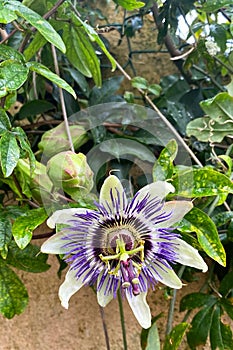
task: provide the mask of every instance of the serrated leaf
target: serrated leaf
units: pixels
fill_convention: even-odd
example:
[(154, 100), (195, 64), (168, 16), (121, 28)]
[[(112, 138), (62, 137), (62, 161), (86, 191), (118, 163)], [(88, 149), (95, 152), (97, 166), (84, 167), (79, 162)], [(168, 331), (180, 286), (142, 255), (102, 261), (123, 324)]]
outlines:
[(9, 177), (12, 173), (17, 164), (20, 157), (20, 150), (18, 145), (14, 134), (10, 132), (6, 131), (1, 137), (0, 142), (0, 152), (1, 166), (4, 177)]
[(8, 246), (12, 238), (12, 228), (11, 221), (4, 215), (0, 215), (0, 253), (3, 259), (5, 259), (7, 256), (8, 250)]
[(0, 63), (0, 95), (1, 97), (5, 96), (10, 92), (19, 89), (24, 83), (27, 79), (28, 75), (28, 67), (27, 67), (23, 64), (19, 62), (14, 60), (9, 59)]
[(40, 248), (34, 245), (30, 244), (24, 249), (23, 250), (18, 247), (13, 241), (9, 247), (9, 251), (6, 263), (18, 269), (25, 271), (34, 273), (38, 273), (46, 271), (51, 267), (47, 264), (47, 260), (48, 256), (45, 254), (40, 253)]
[(63, 89), (69, 92), (75, 98), (76, 98), (76, 94), (72, 87), (64, 80), (50, 70), (45, 66), (37, 62), (29, 62), (25, 65), (32, 71), (35, 71), (36, 73), (41, 75), (43, 76), (57, 85)]
[(140, 1), (134, 0), (114, 0), (114, 1), (117, 5), (121, 6), (125, 9), (131, 11), (131, 10), (135, 10), (145, 6), (145, 3)]
[(187, 335), (188, 344), (190, 345), (191, 349), (195, 349), (198, 345), (205, 344), (209, 333), (213, 312), (214, 311), (212, 307), (213, 306), (206, 306), (203, 308), (196, 314), (191, 323), (191, 328)]
[(164, 344), (163, 350), (177, 350), (180, 344), (189, 325), (188, 323), (183, 322), (174, 327), (170, 333), (166, 336)]
[(64, 27), (63, 36), (67, 49), (67, 54), (66, 52), (67, 57), (74, 67), (80, 71), (84, 75), (88, 77), (92, 77), (96, 85), (100, 87), (102, 83), (100, 67), (99, 59), (97, 57), (94, 49), (92, 45), (89, 40), (89, 38), (85, 31), (84, 27), (82, 27), (79, 22), (77, 26), (71, 24)]
[(225, 275), (220, 284), (219, 291), (219, 292), (223, 297), (227, 297), (230, 292), (233, 291), (233, 271), (230, 271)]
[(182, 312), (186, 310), (192, 310), (196, 308), (199, 308), (206, 305), (213, 305), (214, 302), (217, 302), (218, 299), (215, 296), (207, 294), (196, 292), (195, 292), (184, 296), (181, 300), (180, 305), (180, 311)]
[(26, 289), (24, 285), (18, 277), (5, 263), (1, 258), (0, 261), (0, 311), (6, 318), (10, 319), (17, 314), (17, 315), (21, 314), (24, 310), (28, 303), (28, 294)]
[(0, 134), (5, 131), (10, 129), (11, 128), (11, 124), (9, 118), (4, 109), (0, 108)]
[(216, 227), (214, 223), (206, 213), (195, 207), (185, 216), (184, 222), (186, 226), (188, 226), (190, 231), (194, 231), (197, 235), (198, 241), (200, 245), (207, 255), (209, 256), (223, 266), (226, 266), (226, 254), (223, 246), (219, 238), (218, 232)]
[(49, 22), (42, 17), (40, 15), (18, 1), (11, 0), (7, 2), (6, 2), (4, 6), (8, 9), (15, 12), (18, 15), (23, 18), (27, 21), (34, 27), (38, 30), (45, 39), (56, 47), (65, 54), (66, 50), (65, 45), (60, 36), (55, 30)]
[(221, 323), (220, 319), (221, 315), (221, 311), (219, 306), (216, 306), (214, 311), (213, 313), (211, 326), (210, 331), (210, 336), (211, 350), (225, 350), (221, 330)]
[(25, 62), (25, 59), (23, 55), (19, 52), (13, 48), (9, 46), (2, 44), (0, 46), (0, 59), (3, 60), (12, 60), (17, 61), (23, 63)]
[(233, 193), (233, 184), (229, 178), (223, 174), (209, 167), (204, 167), (206, 168), (184, 170), (177, 172), (172, 183), (176, 190), (174, 195), (184, 197), (189, 198), (220, 195), (224, 193)]
[(34, 209), (30, 210), (24, 215), (19, 217), (14, 221), (12, 229), (12, 233), (16, 243), (20, 249), (24, 249), (29, 243), (31, 240), (33, 232), (36, 228), (46, 220), (48, 216), (44, 209), (45, 208), (37, 208), (39, 209)]

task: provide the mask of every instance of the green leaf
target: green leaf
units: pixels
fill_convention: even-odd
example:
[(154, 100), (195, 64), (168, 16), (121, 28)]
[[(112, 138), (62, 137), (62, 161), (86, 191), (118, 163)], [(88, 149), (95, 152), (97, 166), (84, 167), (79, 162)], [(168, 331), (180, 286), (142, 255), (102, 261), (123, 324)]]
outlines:
[(191, 231), (195, 232), (197, 235), (198, 241), (200, 245), (207, 255), (209, 256), (220, 264), (226, 267), (226, 254), (223, 246), (219, 238), (218, 232), (214, 223), (206, 213), (195, 207), (185, 216), (184, 222), (185, 226)]
[(89, 37), (92, 42), (96, 42), (96, 43), (107, 57), (109, 60), (112, 66), (112, 70), (113, 72), (116, 68), (116, 62), (115, 60), (106, 48), (103, 42), (100, 38), (99, 36), (93, 28), (86, 22), (82, 21), (80, 17), (76, 16), (72, 18), (76, 24), (76, 26), (79, 22), (82, 25)]
[(108, 153), (112, 155), (119, 160), (126, 155), (131, 155), (138, 158), (139, 159), (154, 163), (155, 159), (154, 155), (148, 148), (141, 144), (136, 141), (131, 141), (127, 139), (111, 139), (101, 143), (100, 147), (100, 151)]
[(207, 100), (202, 101), (200, 104), (201, 107), (207, 115), (209, 115), (212, 119), (221, 124), (222, 124), (229, 120), (233, 120), (232, 109), (233, 111), (233, 97), (231, 96), (226, 92), (222, 92), (211, 98)]
[(18, 145), (14, 134), (10, 132), (6, 131), (2, 136), (0, 140), (0, 152), (1, 166), (4, 177), (7, 177), (11, 175), (13, 171), (17, 164), (20, 157), (20, 150)]
[(21, 150), (25, 151), (26, 155), (29, 159), (30, 163), (30, 167), (31, 175), (35, 169), (36, 163), (36, 159), (34, 154), (32, 150), (26, 134), (22, 128), (21, 127), (17, 127), (13, 129), (19, 142), (21, 149)]
[(23, 64), (19, 62), (14, 60), (9, 59), (0, 63), (0, 97), (6, 96), (8, 93), (18, 89), (22, 86), (27, 79), (28, 75), (28, 68)]
[(114, 0), (114, 1), (117, 5), (121, 6), (125, 9), (131, 11), (131, 10), (135, 10), (145, 6), (145, 3), (140, 1), (134, 0)]
[(195, 349), (198, 345), (205, 344), (208, 336), (209, 331), (211, 326), (211, 322), (213, 313), (214, 310), (213, 310), (212, 306), (206, 306), (203, 308), (196, 314), (191, 323), (191, 328), (189, 332), (187, 333), (187, 337), (188, 343), (191, 348), (191, 349)]
[(154, 97), (159, 97), (161, 93), (162, 89), (160, 85), (156, 84), (152, 84), (148, 86), (148, 91), (154, 95)]
[(0, 214), (0, 253), (3, 259), (5, 259), (7, 256), (8, 250), (8, 246), (12, 238), (12, 228), (11, 221), (2, 214)]
[(147, 90), (148, 88), (148, 82), (145, 78), (138, 76), (135, 77), (131, 79), (131, 83), (133, 87), (138, 89)]
[(233, 193), (233, 184), (229, 178), (223, 174), (209, 167), (197, 169), (180, 170), (174, 177), (174, 181), (172, 183), (176, 190), (174, 196), (179, 196), (187, 198), (201, 197), (208, 196), (213, 196), (220, 195), (224, 193)]
[(6, 318), (10, 319), (17, 314), (17, 315), (21, 314), (24, 310), (28, 303), (28, 294), (26, 289), (24, 285), (18, 277), (5, 263), (1, 258), (0, 261), (0, 311)]
[(160, 350), (160, 342), (159, 335), (156, 323), (155, 321), (152, 326), (150, 328), (148, 332), (147, 340), (147, 344), (145, 348), (145, 350)]
[(55, 108), (55, 107), (51, 102), (44, 100), (36, 99), (38, 100), (32, 100), (24, 104), (20, 109), (20, 110), (17, 115), (19, 119), (23, 119), (33, 117), (40, 114), (44, 113)]
[(201, 10), (207, 12), (211, 12), (211, 13), (216, 11), (223, 7), (229, 6), (232, 5), (232, 1), (230, 0), (215, 0), (217, 1), (210, 0), (206, 0), (204, 4), (201, 6)]
[(33, 231), (46, 220), (48, 216), (44, 209), (45, 208), (40, 208), (36, 209), (30, 210), (24, 215), (19, 217), (14, 221), (12, 229), (12, 233), (15, 240), (17, 244), (20, 249), (24, 249), (29, 243), (32, 237)]
[(153, 177), (153, 181), (157, 181), (159, 180), (163, 181), (172, 177), (173, 173), (174, 165), (173, 167), (173, 162), (177, 154), (178, 148), (177, 144), (175, 140), (171, 140), (161, 152), (159, 158), (155, 162), (152, 172)]
[(233, 320), (233, 304), (231, 300), (232, 299), (221, 298), (220, 300), (220, 304), (231, 319)]
[(6, 24), (11, 22), (15, 20), (16, 18), (17, 20), (17, 16), (14, 12), (14, 11), (7, 9), (1, 2), (0, 7), (0, 23)]
[(39, 74), (43, 76), (54, 83), (55, 84), (67, 91), (75, 98), (76, 98), (76, 94), (72, 87), (64, 80), (61, 78), (56, 74), (51, 71), (45, 66), (37, 62), (29, 62), (26, 64), (31, 71), (34, 71)]
[(19, 52), (13, 48), (9, 46), (2, 44), (0, 46), (0, 59), (3, 60), (11, 60), (18, 61), (20, 63), (24, 63), (25, 61), (25, 59), (23, 55)]
[(223, 138), (227, 136), (231, 137), (233, 136), (233, 132), (232, 121), (227, 121), (224, 123), (219, 123), (209, 117), (201, 117), (203, 118), (198, 118), (191, 121), (187, 124), (186, 130), (187, 136), (195, 136), (199, 141), (204, 142), (222, 142)]
[(66, 52), (67, 57), (74, 67), (78, 70), (84, 75), (88, 77), (93, 77), (95, 84), (99, 87), (102, 83), (100, 67), (99, 59), (97, 57), (95, 51), (83, 26), (81, 26), (79, 22), (77, 26), (71, 24), (64, 27), (63, 38), (67, 48), (67, 54)]
[(226, 155), (220, 155), (217, 157), (221, 159), (227, 164), (228, 168), (226, 172), (225, 170), (226, 175), (230, 177), (232, 172), (233, 162), (232, 158), (229, 156), (225, 154)]
[(38, 30), (45, 39), (56, 47), (65, 54), (66, 50), (65, 45), (60, 36), (51, 25), (51, 24), (38, 14), (18, 1), (11, 0), (7, 2), (6, 1), (5, 7), (10, 10), (15, 12), (18, 15), (23, 18), (27, 21), (34, 27)]
[(34, 273), (38, 273), (46, 271), (51, 267), (47, 263), (47, 261), (48, 255), (40, 253), (40, 248), (34, 245), (30, 244), (24, 249), (23, 250), (18, 247), (15, 243), (16, 242), (12, 242), (9, 248), (9, 251), (6, 263), (18, 269), (25, 271)]
[(216, 306), (216, 307), (213, 313), (211, 326), (210, 331), (210, 336), (211, 350), (225, 350), (223, 339), (221, 331), (221, 320), (220, 322), (221, 315), (221, 311), (219, 306)]
[(89, 104), (90, 106), (97, 105), (103, 103), (112, 102), (114, 98), (113, 97), (115, 93), (120, 87), (121, 82), (123, 81), (123, 77), (121, 76), (115, 76), (104, 81), (101, 88), (94, 87), (91, 91), (89, 99)]
[(217, 302), (218, 299), (215, 296), (207, 294), (196, 292), (195, 292), (184, 296), (181, 300), (180, 305), (180, 311), (182, 312), (186, 310), (192, 310), (196, 308), (199, 308), (203, 306), (213, 305), (213, 303)]
[(221, 322), (220, 321), (221, 333), (222, 337), (224, 346), (224, 350), (232, 350), (233, 348), (233, 343), (232, 332), (230, 326)]
[(179, 346), (189, 325), (188, 323), (183, 322), (174, 327), (170, 333), (166, 336), (164, 344), (163, 350), (174, 350), (178, 349)]
[(222, 280), (219, 288), (219, 292), (223, 297), (227, 297), (229, 293), (233, 291), (233, 271), (231, 271), (227, 273)]
[(4, 109), (0, 108), (0, 134), (5, 131), (10, 129), (11, 128), (11, 124), (9, 118)]
[(37, 53), (39, 49), (43, 47), (47, 42), (45, 38), (39, 33), (41, 32), (36, 32), (35, 36), (34, 37), (26, 48), (23, 53), (24, 53), (25, 60), (28, 61)]

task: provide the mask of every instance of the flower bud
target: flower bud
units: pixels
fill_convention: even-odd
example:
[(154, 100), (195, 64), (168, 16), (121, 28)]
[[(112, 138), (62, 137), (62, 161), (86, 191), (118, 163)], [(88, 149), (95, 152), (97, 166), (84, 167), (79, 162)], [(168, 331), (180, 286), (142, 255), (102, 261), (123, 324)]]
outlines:
[(88, 194), (91, 190), (93, 186), (93, 173), (86, 160), (86, 156), (84, 154), (80, 153), (77, 154), (71, 151), (67, 151), (65, 152), (61, 152), (54, 156), (48, 161), (47, 168), (48, 174), (53, 183), (55, 187), (61, 188), (75, 200), (79, 200), (81, 196)]
[[(38, 146), (39, 149), (42, 150), (45, 157), (49, 158), (58, 153), (64, 151), (69, 150), (70, 146), (65, 126), (64, 122), (54, 128), (49, 130), (44, 133)], [(78, 125), (70, 125), (69, 127), (72, 141), (73, 143), (74, 149), (77, 149), (89, 140), (85, 130), (82, 126)]]

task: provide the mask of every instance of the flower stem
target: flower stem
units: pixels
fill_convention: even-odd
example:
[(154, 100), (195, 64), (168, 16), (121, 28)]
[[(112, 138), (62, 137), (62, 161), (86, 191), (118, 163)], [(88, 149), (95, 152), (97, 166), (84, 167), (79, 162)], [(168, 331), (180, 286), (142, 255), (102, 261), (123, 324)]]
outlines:
[[(166, 334), (169, 334), (171, 332), (172, 328), (173, 318), (174, 314), (175, 302), (176, 302), (177, 290), (175, 289), (173, 289), (173, 293), (172, 298), (170, 302), (168, 315), (166, 331)], [(178, 273), (178, 277), (181, 278), (185, 269), (185, 266), (181, 266), (181, 267)]]
[(108, 334), (107, 327), (105, 320), (103, 307), (99, 306), (101, 318), (104, 332), (106, 345), (106, 349), (109, 350), (110, 350), (110, 343)]
[(119, 310), (120, 312), (121, 327), (122, 329), (123, 342), (124, 350), (127, 350), (127, 344), (126, 331), (125, 326), (124, 313), (123, 309), (122, 298), (120, 293), (118, 289), (117, 295), (118, 297)]

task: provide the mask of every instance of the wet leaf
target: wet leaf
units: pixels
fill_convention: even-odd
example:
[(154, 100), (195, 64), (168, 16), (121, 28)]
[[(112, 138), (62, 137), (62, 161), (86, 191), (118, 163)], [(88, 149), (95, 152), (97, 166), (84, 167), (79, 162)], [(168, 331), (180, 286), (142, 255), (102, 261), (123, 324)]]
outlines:
[(161, 152), (158, 159), (155, 162), (152, 173), (153, 175), (153, 181), (157, 181), (159, 180), (163, 181), (172, 177), (173, 173), (174, 165), (173, 167), (173, 162), (177, 154), (178, 148), (178, 146), (175, 140), (171, 140)]
[(12, 242), (9, 248), (9, 252), (7, 258), (7, 264), (8, 264), (18, 269), (25, 271), (34, 273), (38, 273), (46, 271), (51, 267), (47, 264), (47, 260), (48, 256), (45, 254), (40, 253), (40, 248), (34, 245), (30, 244), (24, 249), (20, 249), (16, 244), (15, 242)]
[(11, 175), (13, 171), (17, 164), (20, 157), (20, 150), (16, 140), (16, 138), (14, 134), (10, 132), (6, 131), (1, 137), (0, 142), (0, 152), (1, 166), (4, 177), (7, 177)]
[(0, 311), (6, 318), (10, 319), (17, 314), (17, 315), (21, 314), (24, 310), (28, 303), (28, 294), (26, 289), (24, 285), (18, 277), (5, 263), (1, 258), (0, 261)]
[(36, 228), (46, 220), (48, 216), (44, 209), (45, 208), (37, 208), (39, 209), (34, 209), (30, 210), (24, 215), (19, 217), (14, 221), (12, 229), (12, 233), (15, 240), (17, 244), (20, 249), (24, 249), (29, 243), (31, 240), (33, 232)]
[(209, 167), (197, 169), (191, 169), (179, 171), (174, 177), (174, 181), (172, 183), (176, 190), (174, 195), (184, 197), (189, 198), (220, 195), (224, 193), (233, 193), (233, 184), (229, 178), (225, 175)]
[(19, 89), (24, 83), (27, 79), (29, 70), (28, 69), (25, 65), (17, 61), (9, 59), (4, 61), (0, 64), (0, 97), (7, 95), (9, 91), (10, 92)]
[(0, 134), (5, 131), (10, 129), (11, 128), (11, 124), (9, 118), (4, 109), (0, 108)]
[(8, 250), (8, 246), (12, 238), (12, 229), (11, 222), (3, 213), (1, 214), (0, 215), (0, 253), (3, 259), (5, 259), (7, 256)]
[(183, 322), (174, 327), (170, 333), (166, 336), (164, 344), (163, 350), (174, 350), (178, 349), (186, 331), (190, 324)]
[(27, 21), (34, 27), (38, 30), (45, 39), (56, 47), (64, 53), (65, 53), (66, 50), (65, 45), (60, 36), (51, 25), (51, 24), (37, 13), (32, 10), (18, 1), (11, 0), (6, 2), (4, 6), (9, 10), (13, 11), (18, 15), (23, 18)]
[(27, 66), (31, 71), (34, 71), (39, 74), (43, 76), (57, 85), (63, 89), (69, 92), (75, 98), (76, 98), (76, 94), (72, 87), (64, 80), (61, 78), (56, 74), (51, 71), (45, 66), (37, 62), (29, 62), (28, 61)]
[(198, 241), (200, 245), (207, 255), (209, 256), (220, 264), (226, 267), (226, 254), (223, 246), (219, 238), (218, 232), (216, 227), (214, 223), (206, 213), (195, 207), (185, 216), (184, 221), (185, 225), (191, 232), (195, 232), (197, 235)]

